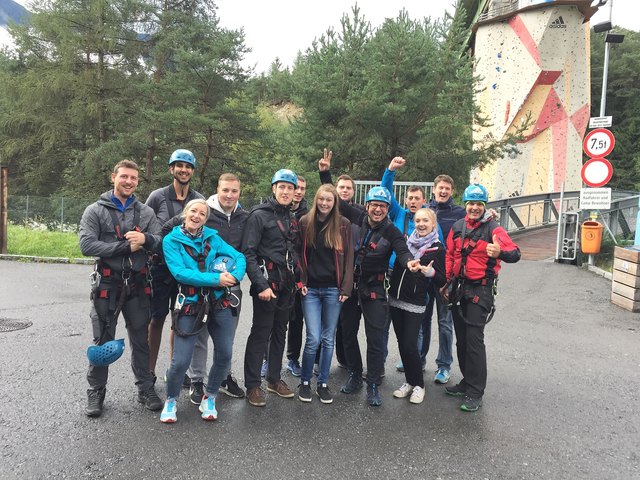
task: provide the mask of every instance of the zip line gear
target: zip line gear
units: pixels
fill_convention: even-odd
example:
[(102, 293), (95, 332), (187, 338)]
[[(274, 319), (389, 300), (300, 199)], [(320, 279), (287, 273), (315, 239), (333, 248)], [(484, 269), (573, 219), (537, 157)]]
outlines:
[(475, 202), (477, 201), (486, 203), (488, 200), (488, 192), (485, 187), (479, 184), (472, 184), (467, 187), (464, 192), (462, 197), (463, 202), (468, 202), (470, 201)]
[(273, 176), (271, 182), (272, 185), (278, 182), (285, 182), (293, 184), (297, 189), (298, 182), (298, 178), (296, 174), (292, 170), (286, 169), (279, 169)]
[(121, 339), (113, 340), (107, 342), (102, 345), (93, 345), (88, 347), (87, 352), (87, 356), (90, 363), (95, 366), (106, 366), (112, 364), (122, 356), (125, 346), (124, 340), (122, 337)]
[(378, 201), (388, 204), (386, 205), (391, 205), (391, 194), (387, 188), (379, 186), (371, 188), (368, 192), (365, 198), (365, 203), (372, 201)]
[(174, 163), (178, 162), (182, 162), (186, 163), (190, 165), (195, 169), (196, 165), (196, 159), (194, 155), (191, 151), (184, 149), (176, 149), (171, 155), (168, 164), (170, 167)]

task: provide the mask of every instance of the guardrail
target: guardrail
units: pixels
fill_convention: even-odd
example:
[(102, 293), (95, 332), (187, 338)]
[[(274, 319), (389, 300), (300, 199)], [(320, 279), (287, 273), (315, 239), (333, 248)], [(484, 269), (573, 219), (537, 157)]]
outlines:
[[(559, 212), (577, 212), (581, 220), (587, 220), (592, 210), (580, 210), (579, 205), (580, 191), (570, 191), (563, 194), (559, 192), (516, 197), (492, 201), (488, 202), (487, 207), (497, 210), (500, 217), (499, 222), (509, 233), (513, 233), (557, 224), (559, 220)], [(596, 211), (602, 222), (606, 223), (613, 235), (621, 235), (628, 238), (636, 229), (636, 219), (640, 195), (636, 192), (620, 191), (612, 191), (611, 207), (606, 210)], [(559, 205), (561, 196), (563, 204), (561, 210)]]

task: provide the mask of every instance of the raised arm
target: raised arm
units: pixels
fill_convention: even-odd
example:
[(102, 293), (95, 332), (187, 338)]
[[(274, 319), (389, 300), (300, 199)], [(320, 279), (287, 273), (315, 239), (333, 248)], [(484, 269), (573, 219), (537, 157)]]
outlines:
[(403, 157), (394, 157), (391, 161), (387, 169), (386, 168), (381, 181), (381, 186), (387, 188), (391, 194), (391, 204), (389, 210), (389, 216), (393, 222), (402, 210), (402, 207), (397, 200), (393, 192), (393, 184), (395, 177), (395, 173), (397, 169), (401, 168), (405, 165), (406, 161)]
[(318, 164), (319, 175), (321, 184), (332, 184), (332, 179), (330, 171), (331, 161), (332, 155), (332, 151), (328, 151), (325, 147), (323, 154), (323, 158), (319, 159)]

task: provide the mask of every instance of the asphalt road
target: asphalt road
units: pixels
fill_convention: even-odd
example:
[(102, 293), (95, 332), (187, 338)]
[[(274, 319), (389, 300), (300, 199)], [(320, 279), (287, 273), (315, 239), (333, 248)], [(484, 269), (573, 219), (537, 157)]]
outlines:
[[(86, 347), (90, 344), (88, 277), (91, 267), (80, 265), (53, 265), (0, 261), (0, 319), (29, 320), (34, 324), (25, 330), (0, 332), (0, 478), (243, 478), (510, 479), (640, 479), (640, 416), (638, 412), (640, 385), (640, 317), (610, 304), (610, 281), (574, 266), (525, 260), (502, 270), (497, 314), (486, 330), (489, 376), (483, 407), (475, 415), (458, 411), (458, 401), (443, 394), (443, 388), (429, 382), (425, 402), (418, 406), (391, 396), (404, 377), (393, 368), (399, 358), (393, 333), (381, 408), (369, 408), (362, 393), (348, 396), (337, 392), (347, 373), (333, 364), (330, 386), (335, 393), (335, 403), (326, 406), (315, 399), (311, 404), (269, 396), (266, 408), (251, 407), (246, 401), (220, 396), (217, 422), (203, 422), (184, 394), (178, 405), (178, 424), (161, 425), (158, 412), (148, 412), (137, 401), (127, 354), (112, 366), (103, 417), (89, 420), (83, 413), (86, 397)], [(233, 370), (241, 378), (244, 347), (250, 326), (251, 303), (246, 301), (236, 340)], [(433, 378), (437, 337), (435, 330), (425, 379)], [(163, 344), (158, 371), (168, 366), (168, 352)], [(292, 387), (298, 382), (288, 374), (283, 375)], [(461, 377), (454, 362), (453, 382)], [(159, 391), (164, 397), (164, 383), (159, 381)]]

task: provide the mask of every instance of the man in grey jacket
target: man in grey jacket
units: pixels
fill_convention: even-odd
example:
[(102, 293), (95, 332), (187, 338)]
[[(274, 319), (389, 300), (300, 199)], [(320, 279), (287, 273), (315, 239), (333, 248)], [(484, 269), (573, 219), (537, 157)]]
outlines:
[[(80, 249), (84, 255), (96, 257), (97, 280), (92, 291), (91, 319), (95, 345), (101, 345), (114, 339), (119, 312), (123, 313), (131, 347), (131, 363), (138, 390), (138, 400), (151, 410), (161, 410), (163, 405), (154, 388), (154, 381), (149, 369), (149, 352), (147, 340), (147, 330), (149, 322), (149, 289), (147, 262), (149, 251), (156, 251), (161, 247), (160, 226), (152, 209), (137, 200), (134, 193), (138, 185), (138, 167), (135, 162), (124, 160), (115, 165), (111, 178), (114, 188), (102, 194), (99, 200), (86, 208), (81, 219), (79, 234)], [(87, 375), (89, 385), (86, 414), (92, 418), (102, 414), (108, 376), (108, 366), (90, 365)]]

